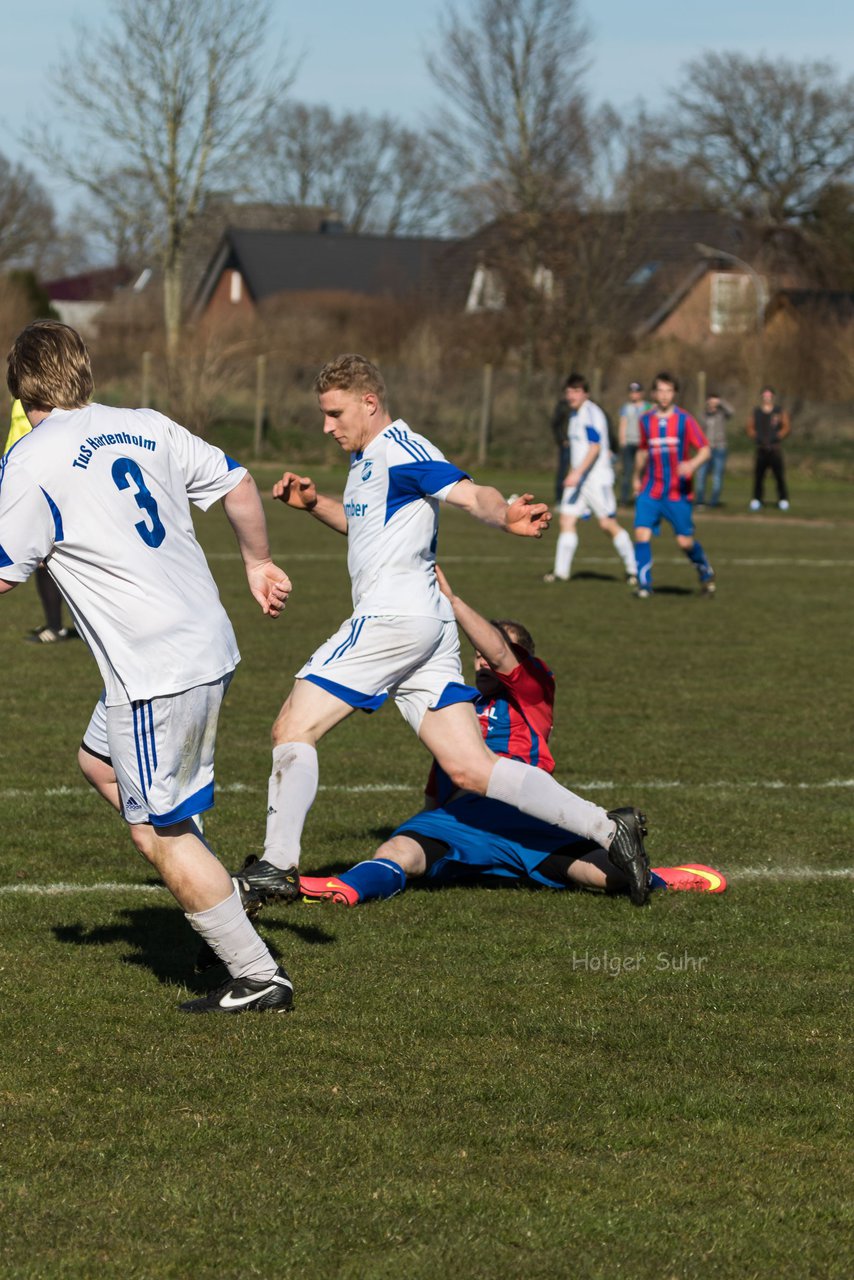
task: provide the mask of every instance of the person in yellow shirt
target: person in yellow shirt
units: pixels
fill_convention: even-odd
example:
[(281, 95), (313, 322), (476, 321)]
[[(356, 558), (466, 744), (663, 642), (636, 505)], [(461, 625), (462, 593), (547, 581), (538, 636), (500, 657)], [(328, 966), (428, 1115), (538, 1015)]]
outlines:
[[(77, 634), (74, 627), (62, 627), (62, 595), (43, 562), (37, 568), (35, 574), (37, 588), (45, 615), (45, 625), (33, 631), (24, 638), (31, 643), (55, 643), (75, 638)], [(12, 403), (11, 423), (4, 449), (4, 456), (30, 431), (31, 427), (20, 400), (16, 399)]]

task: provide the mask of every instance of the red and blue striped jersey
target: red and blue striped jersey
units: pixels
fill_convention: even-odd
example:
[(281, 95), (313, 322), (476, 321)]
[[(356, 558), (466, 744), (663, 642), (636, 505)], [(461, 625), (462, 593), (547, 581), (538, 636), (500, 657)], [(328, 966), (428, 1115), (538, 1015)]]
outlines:
[(688, 450), (697, 451), (708, 445), (707, 438), (695, 419), (683, 409), (675, 406), (667, 414), (655, 409), (641, 416), (639, 428), (639, 448), (648, 452), (642, 493), (650, 498), (667, 500), (692, 499), (692, 478), (679, 476), (678, 465), (692, 457)]
[[(548, 745), (553, 725), (555, 693), (554, 675), (541, 660), (514, 645), (513, 650), (519, 664), (506, 675), (494, 670), (493, 674), (503, 689), (491, 696), (481, 695), (474, 704), (485, 742), (495, 754), (521, 761), (552, 773), (556, 765)], [(453, 790), (447, 775), (434, 763), (425, 791), (440, 804), (445, 803)]]

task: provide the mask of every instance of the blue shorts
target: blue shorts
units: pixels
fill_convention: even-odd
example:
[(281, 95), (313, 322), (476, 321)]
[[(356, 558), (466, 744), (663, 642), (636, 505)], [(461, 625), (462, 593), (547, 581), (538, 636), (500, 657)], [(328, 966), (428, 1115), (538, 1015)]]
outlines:
[(448, 852), (429, 867), (424, 878), (427, 883), (444, 885), (472, 881), (484, 875), (531, 881), (552, 888), (570, 888), (569, 883), (556, 881), (537, 869), (553, 853), (577, 849), (579, 857), (597, 847), (593, 842), (526, 815), (509, 805), (477, 795), (466, 795), (442, 807), (415, 815), (400, 826), (393, 834), (430, 837), (448, 845)]
[(694, 537), (693, 514), (693, 505), (688, 499), (654, 499), (641, 492), (636, 499), (634, 522), (635, 528), (650, 528), (654, 534), (658, 535), (662, 517), (670, 524), (677, 536)]

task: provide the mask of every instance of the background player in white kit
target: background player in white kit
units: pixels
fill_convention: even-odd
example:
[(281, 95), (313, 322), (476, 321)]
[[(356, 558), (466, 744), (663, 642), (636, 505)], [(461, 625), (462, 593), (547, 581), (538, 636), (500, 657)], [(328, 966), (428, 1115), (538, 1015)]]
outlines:
[(631, 536), (616, 521), (617, 506), (614, 491), (614, 476), (606, 416), (601, 408), (589, 399), (587, 382), (582, 375), (573, 372), (565, 382), (565, 395), (569, 410), (568, 433), (570, 449), (570, 469), (565, 478), (553, 572), (545, 575), (545, 582), (565, 581), (570, 578), (572, 562), (578, 545), (577, 521), (593, 515), (597, 518), (601, 529), (612, 539), (614, 547), (624, 566), (627, 581), (632, 587), (638, 583), (635, 554)]
[(218, 712), (239, 656), (234, 634), (192, 527), (190, 500), (204, 510), (220, 498), (239, 542), (251, 592), (266, 615), (278, 616), (291, 590), (287, 575), (270, 561), (264, 512), (253, 480), (235, 461), (152, 409), (126, 410), (91, 403), (93, 383), (88, 353), (77, 331), (54, 321), (39, 321), (22, 331), (9, 353), (7, 381), (13, 397), (20, 398), (33, 428), (0, 463), (0, 594), (11, 590), (45, 560), (101, 670), (106, 689), (86, 732), (79, 760), (88, 779), (123, 815), (137, 849), (151, 862), (199, 932), (227, 967), (231, 978), (218, 992), (180, 1006), (189, 1013), (289, 1009), (293, 987), (245, 915), (238, 887), (202, 840), (192, 818), (213, 805), (213, 759)]
[(458, 634), (451, 604), (440, 591), (435, 572), (439, 501), (444, 501), (497, 528), (524, 536), (539, 536), (550, 520), (548, 508), (525, 495), (508, 504), (497, 490), (475, 484), (429, 442), (387, 412), (385, 384), (378, 369), (360, 355), (344, 355), (324, 366), (315, 382), (326, 433), (351, 455), (343, 503), (319, 494), (310, 478), (287, 472), (273, 489), (274, 496), (347, 536), (354, 611), (350, 619), (303, 666), (273, 728), (273, 766), (269, 786), (264, 859), (248, 858), (241, 873), (255, 891), (271, 899), (296, 897), (302, 828), (318, 787), (317, 742), (356, 709), (374, 711), (391, 696), (404, 718), (457, 787), (517, 806), (522, 812), (594, 840), (629, 877), (634, 902), (644, 903), (649, 891), (649, 865), (643, 846), (644, 818), (633, 809), (608, 812), (570, 793), (542, 771), (513, 759), (496, 757), (485, 744), (472, 704), (479, 692), (463, 682)]

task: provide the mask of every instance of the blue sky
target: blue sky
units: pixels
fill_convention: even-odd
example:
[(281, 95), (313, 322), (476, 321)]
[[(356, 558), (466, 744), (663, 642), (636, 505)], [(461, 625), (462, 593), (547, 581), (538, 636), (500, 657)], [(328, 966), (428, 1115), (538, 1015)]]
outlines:
[[(815, 0), (811, 5), (800, 0), (720, 0), (703, 7), (666, 0), (580, 0), (593, 34), (587, 83), (594, 99), (622, 106), (642, 97), (655, 109), (663, 106), (684, 62), (707, 49), (734, 49), (752, 56), (762, 53), (797, 60), (830, 57), (846, 75), (854, 74), (854, 6)], [(435, 102), (435, 93), (424, 68), (423, 51), (431, 45), (444, 0), (323, 0), (307, 5), (304, 0), (273, 0), (274, 26), (277, 38), (286, 38), (291, 52), (304, 52), (293, 93), (309, 103), (325, 102), (336, 109), (387, 111), (415, 127)], [(68, 193), (51, 186), (50, 179), (17, 140), (29, 120), (50, 118), (50, 72), (73, 48), (78, 18), (92, 25), (110, 12), (110, 0), (27, 0), (5, 7), (2, 29), (4, 38), (3, 98), (0, 102), (0, 151), (29, 165), (50, 188), (61, 208), (69, 198)]]

